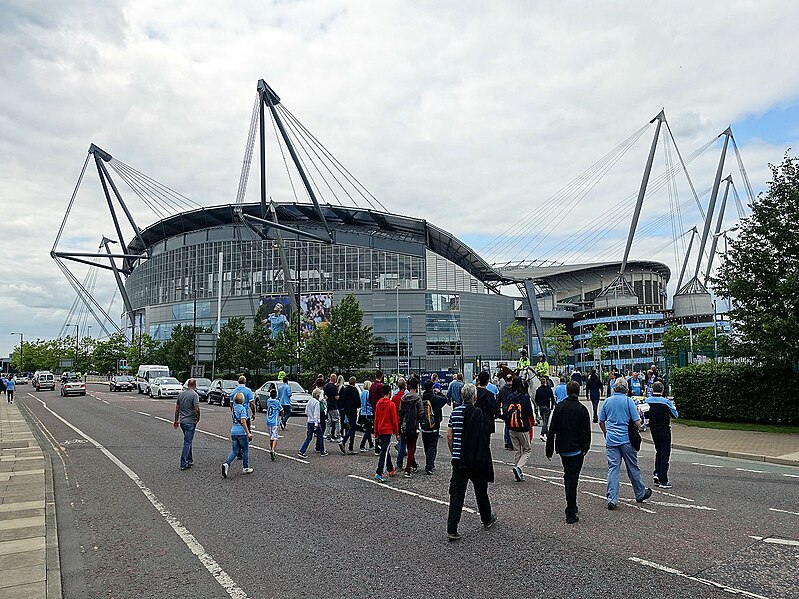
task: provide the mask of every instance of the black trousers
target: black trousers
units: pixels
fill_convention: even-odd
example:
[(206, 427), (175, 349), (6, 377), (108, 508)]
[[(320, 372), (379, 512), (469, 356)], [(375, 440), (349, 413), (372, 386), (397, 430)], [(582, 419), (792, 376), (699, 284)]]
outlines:
[(564, 478), (566, 502), (567, 506), (565, 512), (567, 517), (577, 514), (577, 489), (581, 470), (584, 460), (584, 454), (580, 454), (573, 456), (560, 456), (564, 470)]
[(346, 417), (348, 424), (348, 428), (342, 439), (342, 444), (346, 444), (349, 440), (349, 450), (352, 451), (354, 444), (356, 432), (356, 424), (357, 412), (342, 412), (342, 419)]
[(423, 446), (425, 454), (425, 471), (432, 471), (435, 467), (435, 461), (437, 456), (438, 440), (440, 435), (438, 431), (430, 432), (423, 432), (421, 434), (423, 442)]
[(670, 429), (662, 430), (650, 429), (653, 442), (656, 450), (654, 474), (658, 477), (659, 482), (664, 484), (668, 483), (668, 478), (669, 462), (671, 447), (671, 433)]
[(380, 454), (376, 471), (376, 474), (383, 476), (384, 467), (388, 473), (394, 470), (390, 452), (390, 448), (392, 435), (379, 435)]
[(458, 526), (461, 516), (467, 487), (470, 479), (473, 485), (477, 504), (482, 522), (487, 524), (491, 519), (491, 507), (488, 495), (488, 484), (485, 480), (473, 477), (470, 472), (454, 465), (449, 488), (450, 501), (447, 528), (447, 533), (457, 533)]

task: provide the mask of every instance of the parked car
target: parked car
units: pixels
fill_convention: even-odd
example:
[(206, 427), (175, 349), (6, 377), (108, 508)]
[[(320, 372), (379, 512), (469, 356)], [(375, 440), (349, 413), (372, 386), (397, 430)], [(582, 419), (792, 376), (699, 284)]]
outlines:
[(151, 381), (149, 385), (149, 397), (177, 397), (183, 389), (179, 381), (173, 377), (158, 377)]
[(209, 404), (218, 403), (223, 406), (230, 405), (230, 394), (233, 389), (238, 386), (238, 382), (234, 380), (216, 379), (210, 384), (207, 400)]
[(34, 374), (32, 381), (33, 388), (37, 391), (44, 389), (55, 390), (55, 377), (51, 371), (37, 371)]
[(134, 389), (136, 385), (135, 378), (129, 375), (118, 375), (110, 377), (109, 381), (109, 389), (111, 392), (116, 391), (130, 391)]
[(28, 375), (28, 373), (21, 373), (14, 375), (15, 384), (19, 385), (28, 384), (30, 383), (30, 379)]
[(60, 395), (64, 397), (74, 394), (75, 395), (86, 395), (86, 384), (76, 376), (68, 377), (66, 380), (62, 379), (60, 387)]
[[(195, 378), (196, 386), (195, 391), (197, 392), (200, 401), (208, 401), (208, 395), (211, 384), (211, 380), (206, 378)], [(184, 390), (187, 389), (188, 380), (184, 382), (182, 387)]]
[(136, 382), (138, 393), (145, 393), (150, 394), (150, 382), (160, 377), (170, 377), (170, 372), (168, 366), (158, 365), (140, 365), (136, 377)]
[[(305, 391), (299, 383), (292, 381), (288, 381), (292, 391), (291, 402), (292, 400), (292, 413), (300, 413), (304, 414), (311, 395)], [(270, 396), (271, 389), (278, 389), (283, 383), (279, 381), (266, 381), (255, 393), (255, 401), (256, 411), (265, 411), (267, 402)]]

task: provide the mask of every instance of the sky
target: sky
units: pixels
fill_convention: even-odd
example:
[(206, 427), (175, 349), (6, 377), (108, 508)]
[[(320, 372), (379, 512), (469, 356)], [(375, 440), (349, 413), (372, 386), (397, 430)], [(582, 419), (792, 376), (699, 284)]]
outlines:
[[(799, 36), (795, 35), (799, 4), (788, 2), (563, 2), (559, 3), (444, 1), (434, 3), (315, 0), (265, 2), (37, 1), (0, 0), (0, 153), (2, 229), (0, 251), (0, 355), (7, 355), (18, 341), (12, 330), (30, 339), (58, 336), (76, 295), (49, 254), (91, 143), (203, 206), (235, 202), (257, 81), (264, 77), (288, 109), (392, 212), (423, 218), (462, 238), (491, 261), (527, 258), (568, 261), (620, 256), (655, 125), (640, 131), (663, 107), (681, 153), (686, 157), (731, 125), (755, 193), (766, 188), (770, 163), (779, 163), (788, 148), (799, 148)], [(674, 237), (702, 222), (685, 177), (679, 176), (647, 198), (632, 257), (660, 259), (676, 272), (687, 236), (675, 244)], [(89, 168), (58, 246), (60, 250), (95, 251), (101, 236), (114, 234), (95, 171)], [(278, 202), (295, 200), (275, 139), (268, 139), (269, 195)], [(607, 174), (588, 189), (570, 184), (635, 133), (640, 135)], [(710, 188), (721, 148), (718, 141), (687, 166), (697, 192)], [(159, 218), (121, 184), (120, 189), (141, 227)], [(114, 279), (100, 271), (94, 292), (104, 306), (113, 299)], [(725, 164), (744, 203), (748, 198), (733, 155)], [(667, 152), (661, 143), (653, 167), (653, 179), (667, 168)], [(252, 175), (245, 200), (257, 201), (257, 178)], [(731, 207), (724, 228), (732, 226), (738, 214)], [(88, 271), (75, 264), (74, 275), (82, 281)]]

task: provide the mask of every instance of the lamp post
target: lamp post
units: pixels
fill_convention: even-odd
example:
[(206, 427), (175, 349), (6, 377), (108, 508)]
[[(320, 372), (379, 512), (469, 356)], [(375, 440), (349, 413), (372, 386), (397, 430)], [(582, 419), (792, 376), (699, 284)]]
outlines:
[(410, 335), (411, 317), (406, 315), (407, 323), (407, 335), (406, 339), (407, 343), (406, 347), (407, 353), (406, 351), (407, 357), (407, 371), (406, 371), (409, 376), (410, 372), (410, 339), (411, 339)]
[(399, 293), (400, 285), (398, 281), (396, 288), (396, 330), (397, 338), (396, 342), (397, 360), (397, 375), (400, 371), (400, 346), (399, 323)]
[[(86, 367), (87, 375), (89, 370), (91, 370), (91, 361), (89, 358), (89, 345), (87, 342), (86, 354), (87, 352), (87, 369)], [(87, 335), (89, 338), (89, 342), (91, 342), (91, 333), (92, 325), (87, 325)]]
[(79, 324), (71, 325), (73, 324), (66, 324), (67, 327), (75, 326), (76, 330), (75, 339), (75, 360), (73, 366), (74, 371), (77, 372), (78, 352), (79, 329)]
[(20, 335), (20, 372), (24, 372), (24, 338), (23, 333), (19, 332), (10, 332), (11, 335)]
[(500, 353), (500, 361), (504, 360), (503, 359), (502, 337), (502, 324), (501, 320), (498, 320), (499, 345)]

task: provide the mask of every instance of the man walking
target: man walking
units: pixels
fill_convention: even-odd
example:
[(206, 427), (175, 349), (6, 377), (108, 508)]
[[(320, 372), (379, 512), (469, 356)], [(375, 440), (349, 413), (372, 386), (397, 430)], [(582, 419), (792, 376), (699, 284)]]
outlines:
[(339, 390), (337, 384), (337, 376), (331, 372), (328, 383), (324, 385), (323, 392), (325, 396), (327, 409), (326, 413), (329, 426), (327, 433), (327, 439), (337, 443), (341, 443), (341, 428), (338, 405)]
[[(505, 417), (509, 406), (509, 398), (512, 392), (513, 376), (512, 374), (507, 374), (505, 378), (505, 382), (498, 394), (498, 402), (501, 414)], [(507, 418), (505, 418), (504, 437), (504, 443), (505, 449), (511, 451), (514, 449), (510, 434), (510, 430), (507, 422)]]
[(369, 402), (369, 394), (372, 384), (369, 380), (365, 380), (363, 384), (363, 390), (360, 395), (361, 407), (359, 416), (359, 420), (363, 429), (363, 434), (360, 446), (360, 452), (368, 451), (366, 448), (367, 442), (371, 450), (374, 446), (372, 438), (372, 433), (374, 422), (374, 415), (371, 404)]
[(489, 373), (486, 371), (481, 371), (478, 376), (478, 384), (476, 388), (476, 398), (474, 406), (482, 410), (484, 415), (483, 422), (489, 435), (495, 433), (495, 418), (499, 417), (499, 409), (495, 395), (489, 387)]
[(425, 388), (422, 398), (422, 408), (423, 416), (420, 422), (423, 446), (425, 453), (425, 475), (433, 475), (435, 468), (435, 461), (437, 453), (440, 425), (443, 418), (443, 407), (446, 401), (443, 395), (434, 391), (432, 380), (425, 383)]
[[(279, 437), (279, 433), (281, 422), (281, 417), (284, 407), (281, 406), (280, 401), (277, 397), (274, 388), (270, 392), (270, 397), (267, 401), (266, 412), (266, 426), (265, 431), (270, 440), (270, 457), (271, 461), (275, 461), (276, 457), (276, 448)], [(290, 410), (290, 405), (285, 408)], [(288, 386), (286, 382), (283, 386)]]
[[(404, 441), (407, 452), (407, 458), (405, 464), (405, 478), (410, 478), (413, 472), (418, 471), (418, 466), (415, 457), (416, 444), (418, 439), (418, 430), (419, 424), (423, 415), (421, 399), (418, 394), (418, 387), (419, 383), (417, 379), (413, 378), (407, 382), (407, 392), (402, 396), (399, 413), (400, 431), (400, 436)], [(398, 464), (400, 459), (398, 456)]]
[(455, 378), (449, 385), (447, 389), (447, 404), (456, 407), (462, 403), (461, 398), (461, 391), (464, 385), (463, 378), (463, 373), (458, 373)]
[(452, 476), (449, 488), (450, 501), (447, 525), (447, 537), (450, 542), (461, 539), (458, 529), (468, 482), (472, 482), (479, 511), (484, 528), (489, 529), (497, 522), (497, 516), (492, 512), (488, 492), (488, 483), (494, 481), (493, 465), (490, 448), (490, 434), (484, 421), (486, 417), (484, 411), (474, 405), (476, 400), (477, 390), (473, 385), (468, 384), (463, 387), (461, 394), (463, 403), (454, 409), (449, 419), (447, 441), (452, 457)]
[(565, 379), (556, 377), (557, 384), (554, 389), (555, 403), (559, 403), (565, 399), (569, 393), (567, 392)]
[(663, 397), (664, 387), (663, 382), (657, 381), (652, 384), (652, 396), (645, 401), (650, 407), (648, 414), (649, 426), (656, 453), (655, 459), (654, 482), (660, 489), (668, 489), (673, 488), (668, 475), (671, 446), (671, 432), (670, 423), (671, 417), (680, 418), (672, 401), (667, 398)]
[(323, 431), (320, 425), (320, 402), (318, 398), (312, 395), (307, 404), (306, 409), (307, 423), (306, 438), (298, 453), (299, 457), (303, 458), (307, 457), (306, 452), (315, 434), (317, 438), (317, 445), (320, 449), (321, 456), (327, 456), (328, 452), (324, 448), (324, 438)]
[(591, 439), (591, 424), (589, 412), (579, 401), (580, 385), (577, 381), (570, 381), (567, 386), (567, 398), (555, 406), (553, 413), (546, 445), (546, 456), (551, 459), (554, 450), (560, 455), (564, 471), (564, 479), (566, 502), (566, 524), (573, 524), (579, 521), (577, 502), (577, 488), (584, 457), (590, 449)]
[(595, 369), (592, 368), (591, 372), (586, 381), (586, 396), (591, 402), (593, 409), (593, 423), (598, 423), (598, 408), (602, 386), (601, 380)]
[(380, 386), (382, 395), (375, 408), (375, 449), (379, 446), (380, 450), (375, 478), (376, 482), (385, 482), (383, 475), (385, 467), (389, 476), (393, 477), (395, 473), (390, 454), (391, 436), (399, 436), (399, 427), (397, 411), (390, 398), (391, 392), (391, 386), (377, 381), (372, 383), (371, 387)]
[(288, 377), (284, 375), (282, 382), (278, 390), (278, 397), (282, 412), (282, 417), (280, 425), (283, 430), (285, 430), (289, 418), (291, 414), (291, 403), (292, 392)]
[[(396, 390), (391, 397), (391, 400), (395, 406), (396, 411), (399, 419), (402, 398), (407, 391), (406, 386), (406, 379), (402, 377), (399, 377), (396, 382)], [(397, 469), (402, 471), (406, 450), (406, 441), (403, 435), (399, 435), (396, 447), (397, 449)]]
[(539, 386), (536, 391), (534, 400), (539, 410), (542, 423), (540, 437), (542, 441), (545, 441), (548, 434), (548, 424), (550, 413), (555, 404), (555, 397), (552, 388), (549, 384), (548, 377), (541, 377)]
[(609, 511), (618, 508), (621, 462), (624, 461), (637, 502), (644, 502), (653, 492), (642, 483), (640, 470), (637, 461), (637, 451), (631, 444), (629, 431), (631, 424), (636, 428), (640, 428), (640, 417), (633, 401), (627, 396), (628, 388), (624, 377), (618, 377), (613, 387), (613, 394), (604, 401), (599, 414), (599, 424), (606, 441), (606, 452), (608, 467), (607, 494), (607, 504)]
[(175, 416), (173, 426), (176, 430), (179, 425), (182, 430), (184, 438), (183, 446), (180, 459), (180, 471), (191, 468), (193, 464), (192, 445), (196, 427), (200, 419), (199, 397), (196, 391), (196, 379), (190, 378), (187, 382), (187, 388), (180, 393), (176, 401)]
[(349, 384), (344, 386), (339, 393), (339, 400), (338, 405), (340, 413), (348, 423), (347, 431), (339, 445), (340, 451), (346, 455), (345, 446), (349, 439), (349, 454), (353, 455), (357, 453), (354, 449), (354, 444), (356, 432), (356, 424), (358, 406), (360, 405), (360, 395), (356, 383), (356, 379), (354, 376), (349, 378)]

